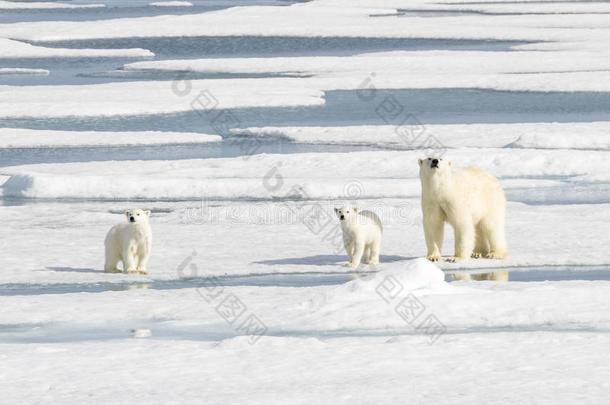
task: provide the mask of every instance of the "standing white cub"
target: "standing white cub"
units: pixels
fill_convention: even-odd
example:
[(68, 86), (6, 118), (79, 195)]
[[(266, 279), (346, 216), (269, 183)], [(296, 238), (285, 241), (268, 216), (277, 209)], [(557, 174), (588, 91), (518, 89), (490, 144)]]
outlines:
[(340, 208), (335, 208), (335, 213), (340, 220), (343, 233), (344, 246), (351, 261), (345, 265), (348, 267), (358, 267), (364, 254), (364, 262), (367, 264), (378, 264), (383, 229), (379, 217), (374, 213), (370, 211), (366, 211), (358, 212), (358, 207), (349, 208), (344, 207)]
[(152, 234), (149, 222), (150, 210), (144, 211), (140, 209), (124, 211), (128, 222), (115, 225), (109, 231), (105, 239), (105, 272), (110, 273), (122, 272), (116, 267), (120, 261), (123, 263), (123, 272), (128, 273), (132, 273), (147, 274), (147, 265), (151, 251)]
[(424, 228), (427, 250), (427, 258), (432, 261), (440, 261), (444, 229), (444, 223), (447, 222), (453, 227), (455, 235), (455, 254), (449, 261), (453, 262), (467, 260), (471, 257), (478, 258), (482, 257), (500, 259), (505, 259), (507, 252), (505, 237), (505, 215), (506, 201), (504, 192), (498, 180), (493, 176), (477, 168), (471, 167), (452, 170), (451, 162), (438, 158), (419, 159), (422, 190), (422, 204)]

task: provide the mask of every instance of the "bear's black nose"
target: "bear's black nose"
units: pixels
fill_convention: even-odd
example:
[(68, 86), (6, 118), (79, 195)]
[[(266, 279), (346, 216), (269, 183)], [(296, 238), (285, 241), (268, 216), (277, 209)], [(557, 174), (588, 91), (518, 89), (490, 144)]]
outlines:
[(132, 215), (130, 218), (130, 222), (135, 222), (135, 219)]
[(340, 220), (344, 220), (345, 219), (344, 215), (341, 215), (340, 218)]
[(433, 159), (432, 161), (432, 165), (430, 166), (434, 167), (438, 167), (438, 163), (439, 163), (438, 159)]

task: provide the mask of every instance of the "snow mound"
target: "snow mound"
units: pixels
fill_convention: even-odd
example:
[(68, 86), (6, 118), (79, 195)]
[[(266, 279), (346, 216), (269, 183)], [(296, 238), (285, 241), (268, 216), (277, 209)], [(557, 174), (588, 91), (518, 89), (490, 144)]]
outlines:
[(427, 291), (450, 288), (444, 280), (444, 272), (425, 258), (419, 258), (393, 264), (382, 270), (372, 275), (358, 278), (332, 289), (324, 294), (318, 302), (328, 308), (328, 305), (334, 303), (360, 301), (373, 301), (378, 300), (380, 304), (384, 304), (390, 296), (394, 298), (405, 295), (410, 291)]

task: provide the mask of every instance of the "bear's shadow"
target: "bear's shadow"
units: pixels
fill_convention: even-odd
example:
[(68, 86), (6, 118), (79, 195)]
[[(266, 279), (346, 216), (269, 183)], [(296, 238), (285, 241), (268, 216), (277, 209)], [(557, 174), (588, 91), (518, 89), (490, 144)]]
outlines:
[[(348, 261), (348, 257), (345, 255), (315, 255), (313, 256), (266, 260), (253, 262), (256, 264), (273, 265), (307, 265), (330, 266), (335, 266), (343, 264)], [(413, 259), (413, 257), (408, 257), (393, 255), (380, 255), (380, 262), (383, 263), (393, 262)]]
[(83, 268), (63, 267), (47, 267), (44, 269), (48, 270), (60, 272), (71, 272), (90, 273), (99, 273), (102, 271), (91, 268)]

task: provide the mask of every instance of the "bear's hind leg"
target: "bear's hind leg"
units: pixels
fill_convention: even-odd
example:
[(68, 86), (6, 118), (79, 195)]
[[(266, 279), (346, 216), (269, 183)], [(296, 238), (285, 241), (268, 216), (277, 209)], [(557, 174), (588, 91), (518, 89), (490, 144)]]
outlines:
[(483, 228), (482, 224), (480, 222), (475, 229), (475, 245), (474, 250), (471, 256), (473, 258), (479, 258), (486, 257), (489, 252), (489, 242), (487, 236), (487, 234)]
[(486, 257), (490, 259), (505, 259), (507, 255), (507, 251), (504, 228), (504, 224), (500, 223), (493, 227), (489, 226), (487, 230), (488, 234), (487, 234), (489, 241), (490, 245), (490, 249)]
[(371, 246), (372, 245), (368, 244), (365, 246), (364, 253), (364, 263), (366, 264), (370, 264), (371, 260)]
[(373, 264), (374, 265), (379, 264), (380, 245), (381, 241), (377, 241), (373, 242), (370, 248), (370, 255), (369, 264)]
[(139, 251), (138, 256), (138, 264), (136, 268), (137, 272), (140, 274), (148, 274), (147, 268), (147, 264), (150, 256), (150, 252), (148, 248), (144, 248)]
[(104, 269), (104, 273), (119, 273), (122, 271), (118, 269), (118, 263), (122, 260), (119, 254), (108, 247), (106, 249), (106, 253)]

